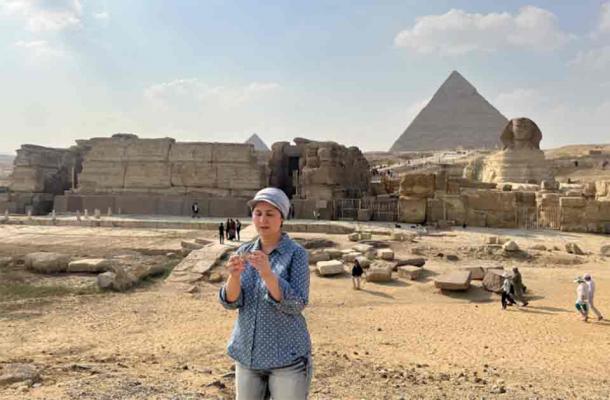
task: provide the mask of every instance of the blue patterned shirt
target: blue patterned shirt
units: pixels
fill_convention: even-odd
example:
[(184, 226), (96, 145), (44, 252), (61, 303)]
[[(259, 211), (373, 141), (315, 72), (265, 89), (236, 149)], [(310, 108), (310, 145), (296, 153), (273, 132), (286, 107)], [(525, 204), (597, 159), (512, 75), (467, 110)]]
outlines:
[[(237, 300), (232, 303), (227, 302), (224, 285), (219, 291), (219, 300), (226, 309), (239, 309), (239, 314), (228, 347), (228, 355), (250, 369), (267, 369), (283, 367), (292, 364), (302, 357), (307, 356), (311, 353), (311, 343), (305, 319), (301, 312), (308, 303), (310, 281), (308, 263), (308, 253), (284, 233), (278, 245), (269, 256), (271, 269), (278, 279), (282, 297), (281, 302), (273, 299), (259, 273), (248, 262), (241, 276), (241, 292)], [(237, 250), (238, 255), (261, 249), (260, 238), (245, 244)]]

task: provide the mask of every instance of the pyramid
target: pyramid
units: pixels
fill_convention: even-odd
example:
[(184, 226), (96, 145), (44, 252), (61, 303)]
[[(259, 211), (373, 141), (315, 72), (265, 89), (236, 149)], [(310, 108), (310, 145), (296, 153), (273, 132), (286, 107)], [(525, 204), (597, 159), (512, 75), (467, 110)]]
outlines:
[(500, 134), (509, 121), (482, 96), (477, 91), (459, 72), (453, 71), (427, 104), (419, 113), (407, 128), (391, 147), (390, 151), (418, 151), (454, 149), (459, 147), (466, 148), (497, 148), (500, 144)]
[(251, 137), (244, 142), (247, 143), (254, 145), (255, 150), (269, 152), (270, 150), (264, 142), (260, 138), (255, 132), (254, 134), (250, 136)]

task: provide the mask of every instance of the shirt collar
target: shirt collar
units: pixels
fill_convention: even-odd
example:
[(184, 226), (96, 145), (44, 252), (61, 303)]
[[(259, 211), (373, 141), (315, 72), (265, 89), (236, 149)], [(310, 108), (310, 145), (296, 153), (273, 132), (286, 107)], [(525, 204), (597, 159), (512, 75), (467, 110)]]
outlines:
[[(289, 237), (286, 233), (282, 232), (280, 241), (277, 246), (273, 251), (277, 251), (281, 254), (283, 255), (284, 253), (288, 251), (291, 245), (291, 241)], [(261, 244), (260, 237), (257, 237), (252, 248), (252, 250), (261, 250)]]

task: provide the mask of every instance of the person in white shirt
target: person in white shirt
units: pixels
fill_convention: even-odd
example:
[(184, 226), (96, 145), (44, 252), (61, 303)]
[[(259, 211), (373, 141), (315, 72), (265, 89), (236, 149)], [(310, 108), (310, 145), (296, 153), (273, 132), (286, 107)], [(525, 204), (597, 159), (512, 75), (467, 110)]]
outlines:
[(588, 305), (589, 291), (588, 286), (585, 281), (582, 277), (578, 277), (575, 281), (578, 285), (576, 290), (577, 294), (576, 302), (575, 307), (583, 317), (583, 321), (588, 322)]
[(586, 273), (583, 277), (588, 287), (588, 303), (590, 310), (592, 310), (596, 315), (599, 321), (603, 320), (603, 316), (595, 306), (594, 303), (595, 287), (595, 283), (589, 273)]

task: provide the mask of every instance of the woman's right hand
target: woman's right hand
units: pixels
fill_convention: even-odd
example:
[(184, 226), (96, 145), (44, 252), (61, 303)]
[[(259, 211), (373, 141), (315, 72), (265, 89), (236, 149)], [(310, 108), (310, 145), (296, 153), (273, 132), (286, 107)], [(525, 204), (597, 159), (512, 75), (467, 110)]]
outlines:
[(245, 269), (245, 262), (240, 255), (234, 254), (229, 259), (227, 264), (227, 268), (231, 277), (239, 278), (241, 274)]

